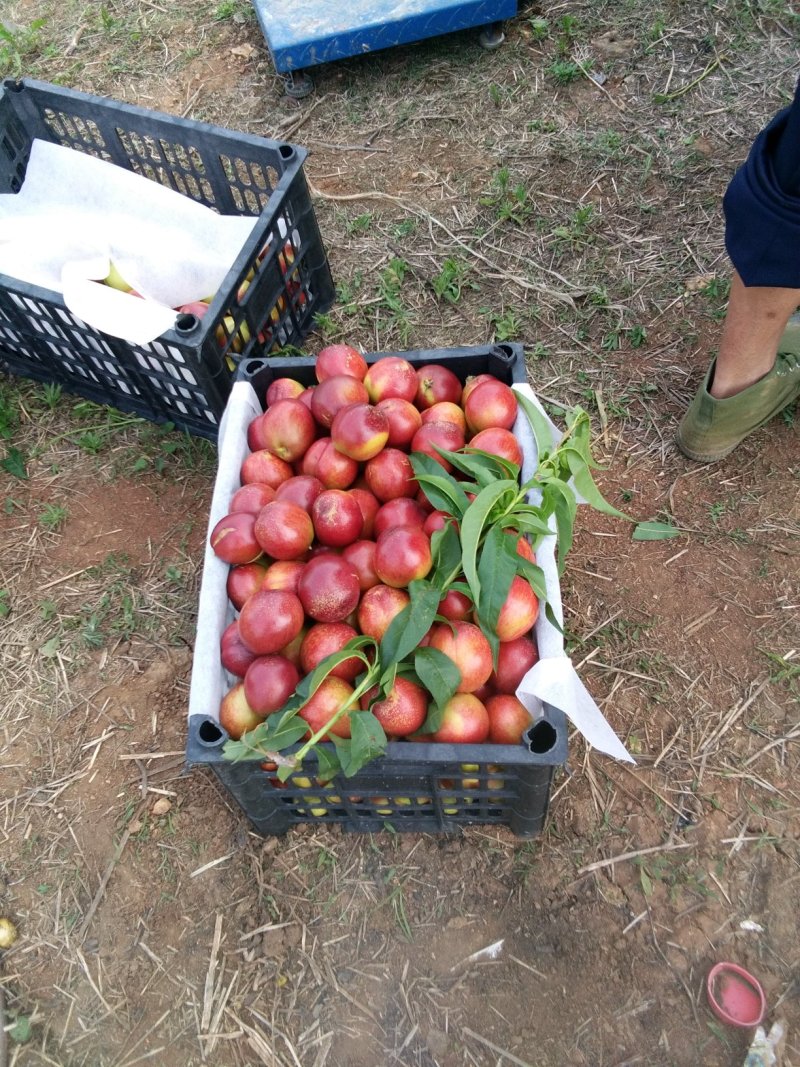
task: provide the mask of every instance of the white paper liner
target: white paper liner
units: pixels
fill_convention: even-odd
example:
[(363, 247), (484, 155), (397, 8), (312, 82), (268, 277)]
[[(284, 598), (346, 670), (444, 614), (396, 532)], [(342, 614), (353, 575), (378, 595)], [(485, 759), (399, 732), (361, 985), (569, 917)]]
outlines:
[[(33, 143), (24, 183), (17, 194), (0, 194), (0, 271), (21, 281), (63, 293), (66, 306), (87, 324), (133, 343), (148, 343), (175, 324), (174, 307), (215, 295), (258, 220), (252, 216), (222, 216), (202, 204), (148, 178), (76, 150), (36, 139)], [(110, 260), (143, 300), (98, 284), (109, 272)]]
[[(542, 610), (537, 620), (535, 631), (540, 659), (523, 678), (515, 694), (534, 717), (540, 716), (542, 703), (547, 703), (561, 710), (575, 727), (594, 748), (617, 759), (631, 763), (635, 762), (616, 735), (580, 679), (564, 649), (562, 633), (550, 623)], [(556, 532), (544, 539), (537, 548), (536, 561), (544, 573), (549, 603), (558, 622), (563, 625), (563, 613), (556, 559)], [(526, 416), (520, 411), (513, 430), (523, 449), (522, 480), (526, 481), (534, 474), (538, 460), (536, 443)], [(560, 442), (561, 436), (528, 384), (515, 384), (514, 389), (522, 393), (535, 404), (550, 426), (554, 444)], [(555, 532), (555, 525), (551, 518), (550, 526)], [(538, 502), (531, 493), (531, 503)]]

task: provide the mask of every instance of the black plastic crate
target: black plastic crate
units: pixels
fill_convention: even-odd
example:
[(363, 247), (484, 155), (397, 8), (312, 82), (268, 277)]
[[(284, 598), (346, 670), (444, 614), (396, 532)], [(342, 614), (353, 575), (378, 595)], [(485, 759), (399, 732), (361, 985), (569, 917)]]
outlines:
[[(214, 438), (239, 361), (284, 347), (302, 345), (316, 314), (330, 308), (334, 298), (333, 283), (303, 171), (306, 152), (302, 148), (175, 117), (27, 79), (0, 85), (0, 193), (16, 192), (22, 186), (33, 138), (54, 142), (100, 158), (156, 181), (222, 214), (258, 216), (258, 221), (203, 318), (179, 316), (175, 327), (148, 345), (134, 345), (90, 328), (67, 309), (60, 294), (0, 274), (0, 367), (22, 376), (63, 385), (63, 389), (157, 422), (168, 422), (195, 435)], [(254, 274), (240, 301), (238, 292), (253, 270)]]
[(266, 835), (284, 834), (294, 825), (311, 822), (341, 824), (346, 831), (373, 832), (390, 827), (399, 832), (452, 832), (471, 824), (497, 824), (507, 826), (516, 837), (532, 838), (542, 830), (546, 817), (553, 774), (567, 759), (567, 729), (563, 712), (549, 707), (529, 730), (529, 745), (468, 745), (390, 741), (384, 754), (350, 779), (338, 776), (323, 787), (314, 778), (315, 755), (307, 756), (302, 769), (284, 784), (278, 782), (274, 767), (268, 769), (257, 760), (232, 764), (220, 755), (227, 735), (211, 719), (191, 724), (186, 760), (191, 764), (208, 763), (259, 832)]
[[(216, 715), (221, 697), (232, 683), (219, 664), (217, 685), (210, 690), (192, 679), (186, 752), (188, 765), (209, 764), (260, 834), (281, 834), (300, 823), (335, 823), (350, 831), (372, 832), (389, 827), (397, 831), (452, 833), (469, 824), (504, 824), (518, 837), (529, 838), (539, 834), (546, 818), (553, 774), (567, 759), (567, 724), (563, 712), (545, 704), (543, 716), (535, 721), (521, 745), (463, 745), (401, 741), (389, 742), (385, 755), (369, 763), (353, 778), (338, 777), (323, 786), (314, 777), (315, 756), (313, 751), (286, 784), (278, 783), (274, 767), (256, 760), (233, 763), (221, 755), (227, 736)], [(493, 346), (366, 354), (367, 363), (397, 354), (417, 366), (443, 362), (461, 378), (489, 372), (509, 384), (527, 381), (522, 345), (501, 344)], [(228, 568), (206, 548), (195, 657), (217, 658), (222, 629), (235, 617), (225, 587)], [(315, 384), (314, 358), (289, 358), (280, 360), (243, 360), (237, 380), (252, 385), (255, 406), (263, 408), (267, 388), (276, 378), (291, 377), (305, 384)], [(217, 484), (209, 531), (221, 516), (237, 484)], [(226, 462), (224, 441), (219, 467), (239, 472), (236, 462)], [(536, 627), (547, 624), (543, 612)]]

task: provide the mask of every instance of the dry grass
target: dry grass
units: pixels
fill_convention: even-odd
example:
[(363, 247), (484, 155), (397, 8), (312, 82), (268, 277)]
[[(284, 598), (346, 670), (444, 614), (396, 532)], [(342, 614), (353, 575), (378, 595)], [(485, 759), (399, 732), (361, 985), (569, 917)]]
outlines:
[[(622, 524), (585, 517), (564, 585), (570, 652), (589, 688), (637, 758), (634, 770), (599, 758), (572, 736), (569, 766), (553, 787), (549, 827), (537, 843), (516, 841), (506, 830), (475, 826), (453, 841), (410, 835), (351, 836), (313, 825), (279, 840), (259, 840), (211, 776), (182, 774), (183, 727), (202, 535), (214, 469), (200, 444), (166, 453), (161, 435), (22, 383), (0, 382), (0, 431), (28, 460), (26, 482), (0, 471), (0, 603), (11, 606), (0, 630), (0, 841), (0, 911), (13, 915), (23, 937), (2, 959), (11, 1066), (128, 1067), (141, 1063), (334, 1067), (366, 1064), (719, 1065), (743, 1061), (743, 1040), (712, 1022), (701, 988), (709, 963), (728, 956), (750, 965), (766, 984), (771, 1009), (791, 1021), (786, 1063), (799, 1065), (797, 978), (800, 903), (797, 678), (797, 429), (779, 419), (716, 469), (688, 466), (671, 446), (672, 427), (715, 343), (728, 289), (719, 198), (757, 129), (787, 98), (797, 71), (795, 15), (781, 2), (680, 5), (546, 4), (522, 11), (500, 52), (481, 54), (466, 35), (319, 71), (316, 96), (299, 107), (283, 99), (248, 5), (213, 3), (198, 10), (127, 0), (101, 7), (16, 1), (10, 11), (21, 69), (52, 81), (248, 131), (294, 139), (312, 150), (306, 167), (340, 294), (319, 335), (379, 350), (525, 340), (532, 384), (554, 408), (579, 401), (593, 413), (607, 495), (641, 519), (671, 517), (685, 534), (673, 542), (632, 545)], [(503, 939), (497, 959), (474, 955)]]

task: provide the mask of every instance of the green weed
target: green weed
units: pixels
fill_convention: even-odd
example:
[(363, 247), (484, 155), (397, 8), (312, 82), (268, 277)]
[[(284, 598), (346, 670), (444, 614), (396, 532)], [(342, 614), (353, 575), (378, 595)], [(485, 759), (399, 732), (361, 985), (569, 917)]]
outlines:
[(550, 354), (548, 348), (541, 342), (535, 342), (527, 351), (528, 358), (535, 361), (539, 361), (548, 358)]
[(402, 343), (406, 345), (410, 336), (412, 325), (408, 310), (402, 300), (401, 292), (404, 279), (408, 269), (407, 261), (395, 257), (382, 272), (379, 279), (378, 286), (380, 301), (379, 306), (389, 323), (389, 334), (397, 333)]
[(647, 339), (647, 333), (645, 327), (637, 325), (628, 330), (628, 339), (631, 347), (637, 349), (643, 345)]
[(467, 286), (474, 289), (478, 287), (473, 283), (468, 283), (466, 279), (469, 272), (469, 266), (462, 260), (456, 257), (449, 257), (443, 263), (440, 272), (433, 280), (433, 287), (438, 297), (454, 304), (460, 300), (463, 288)]
[(212, 11), (212, 18), (216, 21), (221, 22), (231, 20), (237, 22), (244, 22), (249, 20), (252, 16), (252, 11), (249, 4), (239, 0), (221, 0)]
[(176, 564), (170, 564), (165, 569), (165, 576), (172, 584), (181, 587), (184, 583), (184, 576), (182, 570)]
[(54, 411), (60, 402), (62, 394), (62, 386), (57, 383), (48, 383), (43, 386), (42, 391), (43, 400), (50, 411)]
[(550, 30), (550, 26), (548, 20), (542, 17), (535, 17), (528, 20), (528, 24), (530, 28), (532, 38), (537, 41), (543, 41), (549, 36)]
[(511, 221), (521, 226), (532, 213), (532, 207), (528, 197), (528, 191), (525, 185), (521, 183), (512, 185), (509, 169), (504, 167), (496, 173), (489, 193), (479, 201), (484, 206), (494, 207), (499, 222)]
[(579, 79), (587, 65), (585, 64), (583, 68), (577, 63), (571, 60), (565, 59), (556, 59), (547, 67), (547, 71), (554, 80), (560, 85), (566, 86)]
[(558, 226), (553, 229), (553, 234), (557, 241), (563, 244), (570, 244), (577, 245), (590, 243), (594, 240), (593, 227), (596, 221), (595, 206), (591, 203), (587, 203), (576, 208), (567, 224)]
[(775, 683), (786, 683), (792, 693), (796, 693), (800, 682), (800, 662), (792, 662), (789, 658), (768, 650), (759, 648), (760, 653), (765, 656), (771, 665), (770, 680)]
[(482, 309), (489, 322), (496, 340), (505, 341), (517, 338), (521, 331), (521, 322), (513, 310), (509, 309), (501, 313), (488, 309)]
[(46, 19), (40, 18), (31, 22), (27, 27), (21, 28), (14, 27), (9, 24), (0, 22), (0, 76), (19, 77), (23, 72), (26, 60), (40, 48), (40, 31), (46, 23)]
[(391, 231), (393, 237), (398, 238), (404, 238), (410, 236), (417, 230), (418, 224), (418, 220), (414, 218), (410, 218), (402, 221), (393, 227)]
[(38, 521), (41, 526), (50, 531), (55, 531), (60, 528), (68, 515), (68, 509), (64, 506), (51, 504), (47, 504), (40, 513)]
[(7, 439), (11, 438), (18, 424), (19, 418), (18, 407), (13, 401), (11, 388), (0, 382), (0, 438)]
[(611, 160), (618, 159), (624, 154), (623, 150), (624, 139), (621, 133), (612, 129), (596, 131), (590, 142), (590, 147), (595, 154), (605, 159)]
[(373, 214), (370, 212), (365, 212), (346, 222), (346, 232), (350, 235), (354, 235), (368, 233), (373, 223)]

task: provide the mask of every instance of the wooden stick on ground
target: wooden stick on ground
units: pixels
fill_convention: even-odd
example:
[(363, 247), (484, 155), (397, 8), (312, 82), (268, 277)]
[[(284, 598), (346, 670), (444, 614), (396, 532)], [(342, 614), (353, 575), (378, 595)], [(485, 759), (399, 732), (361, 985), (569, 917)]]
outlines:
[(131, 833), (130, 827), (138, 822), (140, 816), (147, 806), (146, 802), (140, 804), (121, 836), (111, 860), (102, 878), (95, 895), (78, 932), (78, 941), (82, 943), (94, 915), (101, 901), (114, 870), (121, 857)]

